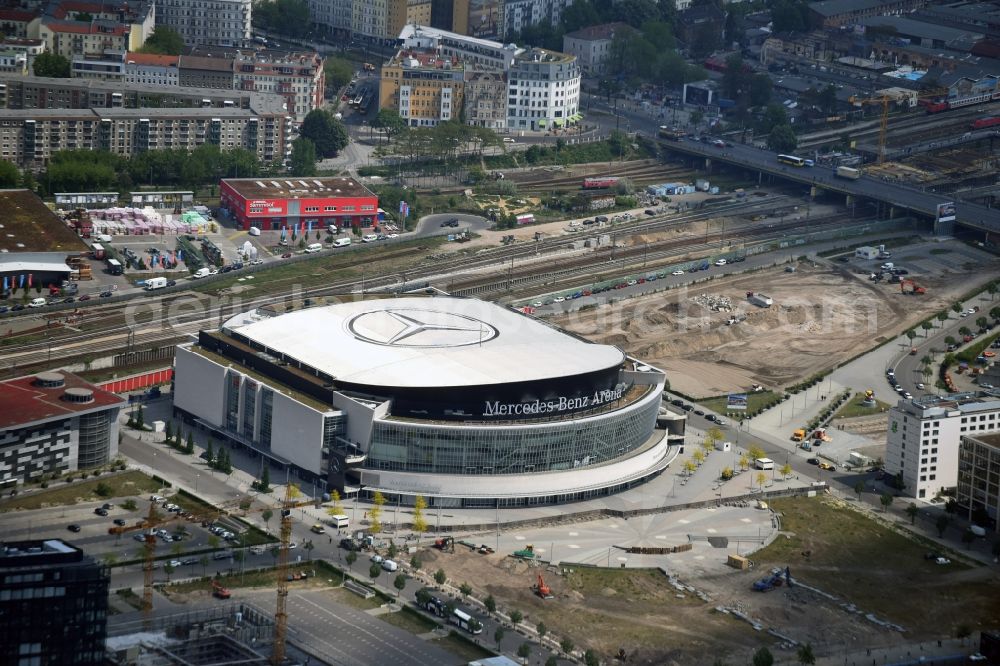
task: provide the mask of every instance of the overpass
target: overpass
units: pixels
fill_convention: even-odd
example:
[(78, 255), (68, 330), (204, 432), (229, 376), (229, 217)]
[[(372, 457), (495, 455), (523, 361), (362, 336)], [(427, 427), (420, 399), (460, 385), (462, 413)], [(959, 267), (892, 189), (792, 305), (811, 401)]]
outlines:
[[(721, 147), (689, 139), (678, 141), (658, 141), (663, 150), (705, 159), (706, 169), (714, 163), (727, 164), (810, 186), (814, 195), (821, 191), (838, 192), (850, 199), (862, 198), (883, 203), (889, 207), (889, 216), (905, 211), (934, 221), (935, 233), (949, 236), (955, 224), (985, 232), (988, 241), (990, 234), (1000, 234), (1000, 210), (954, 198), (954, 195), (934, 193), (907, 185), (866, 176), (853, 180), (835, 177), (835, 168), (825, 166), (797, 167), (778, 163), (775, 153), (744, 144), (734, 144)], [(954, 202), (955, 217), (953, 221), (945, 217), (938, 219), (938, 205)]]

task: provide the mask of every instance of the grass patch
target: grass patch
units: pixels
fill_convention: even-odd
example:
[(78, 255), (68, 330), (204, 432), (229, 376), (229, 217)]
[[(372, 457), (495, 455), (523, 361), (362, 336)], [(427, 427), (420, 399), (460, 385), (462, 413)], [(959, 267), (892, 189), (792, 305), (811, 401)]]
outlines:
[[(274, 588), (276, 584), (276, 570), (272, 568), (254, 570), (221, 575), (217, 578), (224, 587), (232, 589), (247, 588)], [(209, 575), (198, 580), (181, 583), (168, 583), (164, 592), (182, 594), (200, 591), (211, 592), (213, 576)], [(311, 576), (312, 572), (315, 568), (312, 563), (290, 564), (288, 569), (289, 573), (306, 572)], [(325, 584), (325, 580), (318, 576), (304, 581), (290, 581), (288, 587), (292, 588), (312, 584)], [(173, 574), (182, 576), (187, 573), (182, 569)], [(207, 566), (211, 571), (214, 561)], [(227, 559), (224, 563), (228, 569), (229, 563)]]
[(409, 607), (404, 606), (402, 611), (380, 615), (379, 618), (385, 622), (416, 635), (424, 634), (432, 631), (440, 625), (427, 618)]
[[(747, 408), (746, 413), (754, 413), (766, 408), (779, 400), (780, 396), (774, 392), (769, 391), (753, 392), (747, 393)], [(721, 414), (726, 414), (727, 396), (717, 396), (715, 397), (699, 400), (698, 403), (715, 412)], [(738, 411), (734, 414), (741, 414), (744, 412)]]
[(367, 599), (342, 587), (331, 589), (326, 592), (336, 601), (343, 604), (362, 611), (380, 607), (383, 602), (377, 595)]
[[(793, 575), (805, 582), (858, 605), (861, 609), (902, 625), (907, 631), (930, 636), (953, 635), (958, 624), (965, 622), (973, 626), (997, 621), (996, 597), (1000, 592), (1000, 585), (986, 568), (973, 569), (955, 559), (962, 557), (938, 544), (870, 518), (850, 508), (846, 502), (827, 497), (776, 499), (771, 506), (782, 515), (783, 534), (767, 547), (752, 555), (761, 571), (773, 566), (790, 566)], [(936, 565), (923, 558), (928, 551), (946, 552), (952, 561), (949, 566)], [(905, 581), (920, 581), (915, 586)]]
[(1000, 333), (996, 333), (976, 340), (966, 348), (956, 354), (955, 357), (958, 361), (964, 361), (971, 364), (975, 362), (976, 360), (996, 339), (1000, 338)]
[(627, 599), (634, 603), (645, 602), (661, 602), (699, 604), (703, 603), (695, 597), (688, 596), (683, 600), (675, 598), (676, 592), (662, 572), (656, 569), (613, 569), (582, 567), (576, 567), (566, 573), (564, 580), (567, 586), (589, 599), (610, 598)]
[(445, 637), (432, 639), (429, 642), (437, 645), (461, 658), (465, 662), (497, 656), (496, 653), (472, 642), (470, 640), (454, 631)]
[(876, 405), (873, 407), (867, 407), (861, 404), (866, 394), (858, 392), (854, 394), (850, 401), (835, 414), (833, 418), (848, 418), (875, 415), (885, 412), (890, 408), (889, 404), (876, 399)]
[[(121, 473), (108, 474), (82, 481), (78, 481), (59, 487), (3, 500), (0, 504), (0, 512), (22, 509), (35, 509), (53, 506), (73, 505), (79, 502), (106, 500), (112, 498), (138, 496), (159, 490), (162, 486), (150, 477), (138, 471), (130, 471)], [(109, 491), (102, 495), (98, 495), (97, 491), (99, 483)]]

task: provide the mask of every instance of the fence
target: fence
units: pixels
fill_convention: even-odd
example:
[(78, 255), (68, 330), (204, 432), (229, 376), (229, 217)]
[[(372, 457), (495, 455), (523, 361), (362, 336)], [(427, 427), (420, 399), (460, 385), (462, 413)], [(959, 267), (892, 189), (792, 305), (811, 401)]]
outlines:
[[(97, 386), (103, 390), (115, 393), (124, 393), (167, 383), (171, 381), (173, 377), (173, 368), (166, 368), (113, 380), (99, 384)], [(117, 357), (115, 357), (117, 366)], [(171, 349), (170, 347), (172, 357), (172, 346)]]

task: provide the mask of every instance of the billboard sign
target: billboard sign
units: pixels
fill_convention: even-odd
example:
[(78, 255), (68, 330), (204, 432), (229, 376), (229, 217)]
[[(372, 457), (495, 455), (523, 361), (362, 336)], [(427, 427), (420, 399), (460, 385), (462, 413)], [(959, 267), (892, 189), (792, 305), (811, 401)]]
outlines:
[(726, 411), (732, 411), (747, 410), (747, 394), (743, 393), (744, 394), (729, 394), (727, 397), (727, 402)]
[(944, 203), (938, 204), (937, 209), (937, 222), (952, 222), (956, 220), (956, 211), (954, 202), (948, 202)]

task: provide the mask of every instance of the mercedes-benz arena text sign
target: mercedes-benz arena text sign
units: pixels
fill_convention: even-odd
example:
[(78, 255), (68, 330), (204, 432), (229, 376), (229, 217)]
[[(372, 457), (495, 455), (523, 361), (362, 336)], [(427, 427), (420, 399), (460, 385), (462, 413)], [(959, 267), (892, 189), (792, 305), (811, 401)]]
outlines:
[(447, 312), (396, 308), (359, 313), (347, 321), (347, 328), (356, 339), (373, 344), (392, 347), (426, 348), (458, 347), (481, 344), (499, 336), (498, 330), (488, 323), (465, 315)]

